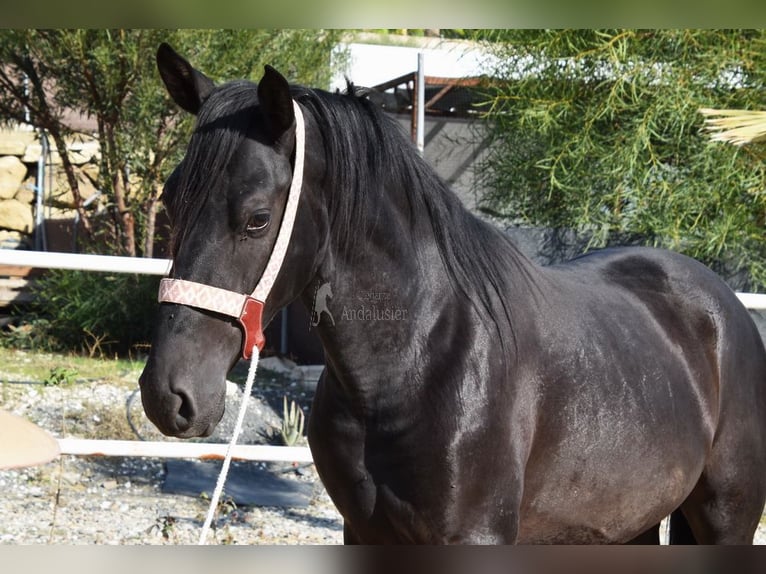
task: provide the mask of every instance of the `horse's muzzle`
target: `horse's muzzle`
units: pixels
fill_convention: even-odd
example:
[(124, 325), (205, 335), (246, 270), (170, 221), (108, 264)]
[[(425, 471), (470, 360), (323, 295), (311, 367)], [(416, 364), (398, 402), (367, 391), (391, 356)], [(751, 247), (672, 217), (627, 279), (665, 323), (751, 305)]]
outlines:
[(164, 435), (180, 438), (206, 437), (212, 434), (224, 413), (224, 394), (220, 399), (201, 402), (197, 400), (190, 394), (171, 385), (160, 385), (157, 379), (153, 380), (151, 370), (146, 369), (139, 379), (142, 403), (146, 414), (149, 419)]

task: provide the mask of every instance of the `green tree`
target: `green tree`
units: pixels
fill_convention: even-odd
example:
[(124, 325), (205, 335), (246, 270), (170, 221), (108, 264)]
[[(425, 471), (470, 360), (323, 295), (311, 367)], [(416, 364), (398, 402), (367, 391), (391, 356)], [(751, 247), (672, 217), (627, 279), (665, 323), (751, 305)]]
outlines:
[(592, 235), (594, 246), (604, 245), (612, 233), (625, 233), (642, 236), (648, 243), (681, 251), (720, 269), (724, 260), (729, 271), (747, 271), (755, 287), (766, 287), (766, 168), (764, 148), (757, 145), (738, 147), (709, 141), (699, 108), (765, 109), (766, 105), (766, 31), (760, 30), (505, 30), (481, 33), (499, 63), (490, 75), (500, 79), (493, 87), (488, 117), (494, 149), (484, 171), (489, 189), (483, 200), (484, 210), (515, 223), (572, 228)]
[[(65, 149), (64, 140), (72, 132), (64, 120), (66, 110), (75, 110), (94, 117), (97, 123), (101, 158), (99, 187), (106, 195), (113, 222), (108, 239), (116, 252), (128, 255), (152, 255), (155, 232), (154, 225), (162, 183), (182, 152), (193, 121), (178, 109), (167, 96), (156, 71), (155, 51), (161, 41), (167, 41), (214, 79), (259, 78), (265, 63), (278, 67), (291, 81), (318, 86), (328, 86), (332, 71), (331, 52), (340, 38), (340, 31), (306, 30), (194, 30), (58, 29), (54, 30), (0, 30), (0, 119), (22, 121), (28, 109), (34, 124), (48, 131), (60, 152)], [(61, 159), (82, 221), (90, 228), (89, 213), (85, 210), (71, 163), (65, 150)]]

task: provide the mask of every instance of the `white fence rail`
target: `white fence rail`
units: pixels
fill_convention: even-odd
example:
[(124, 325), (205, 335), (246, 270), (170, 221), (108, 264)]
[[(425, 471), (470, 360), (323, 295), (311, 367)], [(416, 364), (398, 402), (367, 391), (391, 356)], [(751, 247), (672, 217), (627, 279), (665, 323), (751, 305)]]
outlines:
[[(111, 256), (0, 249), (0, 265), (42, 268), (65, 269), (117, 273), (132, 273), (158, 275), (167, 275), (172, 265), (172, 260)], [(61, 454), (84, 455), (160, 457), (167, 458), (223, 458), (228, 445), (216, 443), (187, 443), (175, 442), (98, 440), (62, 438), (58, 440)], [(313, 462), (309, 448), (265, 445), (234, 445), (233, 458), (243, 460), (254, 460), (276, 462)]]
[[(104, 456), (133, 456), (175, 458), (223, 459), (226, 453), (227, 444), (196, 442), (176, 442), (117, 440), (102, 440), (67, 438), (62, 438), (58, 440), (61, 454)], [(259, 445), (234, 445), (232, 449), (232, 458), (236, 460), (251, 460), (291, 462), (312, 462), (311, 452), (307, 447)]]
[(32, 251), (0, 249), (0, 265), (8, 265), (26, 267), (64, 269), (118, 273), (132, 273), (158, 275), (167, 275), (172, 265), (172, 260), (128, 257)]
[[(134, 273), (158, 275), (168, 275), (172, 265), (172, 260), (111, 256), (16, 250), (0, 249), (0, 265), (9, 265), (27, 267), (71, 269), (117, 273)], [(748, 309), (761, 310), (766, 309), (766, 294), (746, 293), (738, 292), (737, 296)]]
[(736, 295), (746, 308), (754, 310), (762, 310), (766, 309), (766, 294), (750, 293), (737, 292)]

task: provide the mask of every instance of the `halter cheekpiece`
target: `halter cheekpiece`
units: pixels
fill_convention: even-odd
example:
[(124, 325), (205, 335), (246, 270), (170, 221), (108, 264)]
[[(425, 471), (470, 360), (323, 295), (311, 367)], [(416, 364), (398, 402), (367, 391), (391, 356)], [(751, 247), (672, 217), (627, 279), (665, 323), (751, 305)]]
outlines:
[(262, 275), (252, 294), (248, 295), (182, 279), (165, 278), (161, 280), (158, 295), (158, 302), (175, 303), (211, 311), (237, 319), (243, 331), (242, 356), (245, 360), (250, 358), (254, 345), (261, 351), (265, 343), (262, 327), (262, 317), (264, 305), (282, 265), (293, 229), (302, 186), (304, 158), (305, 154), (305, 131), (302, 113), (297, 103), (293, 101), (293, 105), (296, 124), (296, 150), (294, 171), (285, 209), (275, 245)]

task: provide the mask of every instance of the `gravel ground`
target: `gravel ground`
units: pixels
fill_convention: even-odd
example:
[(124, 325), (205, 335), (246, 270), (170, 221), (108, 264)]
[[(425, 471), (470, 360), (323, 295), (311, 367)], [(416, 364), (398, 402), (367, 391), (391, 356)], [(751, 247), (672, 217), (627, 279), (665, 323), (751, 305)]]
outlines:
[[(165, 476), (165, 463), (155, 458), (106, 457), (81, 457), (66, 455), (48, 464), (22, 469), (0, 470), (0, 544), (196, 544), (208, 509), (208, 499), (161, 492)], [(124, 438), (174, 441), (159, 434), (143, 413), (136, 387), (89, 381), (57, 386), (19, 382), (10, 384), (15, 392), (2, 405), (5, 409), (25, 417), (58, 437), (105, 438)], [(342, 521), (323, 487), (312, 465), (303, 466), (279, 463), (236, 462), (232, 465), (252, 465), (272, 471), (280, 477), (310, 484), (312, 495), (308, 506), (291, 508), (239, 506), (228, 503), (222, 504), (207, 543), (259, 545), (296, 544), (342, 544)], [(284, 395), (296, 400), (307, 414), (311, 393), (301, 381), (290, 381), (279, 375), (268, 381), (268, 371), (251, 396), (240, 444), (269, 444), (280, 424), (281, 402)], [(214, 435), (204, 440), (228, 443), (242, 396), (242, 386), (229, 383), (227, 391), (227, 412)]]
[[(158, 460), (116, 457), (105, 459), (66, 456), (59, 462), (32, 469), (0, 472), (0, 488), (5, 492), (0, 507), (0, 544), (196, 544), (208, 506), (207, 501), (197, 498), (160, 492), (165, 470)], [(342, 522), (313, 472), (297, 479), (314, 483), (314, 496), (309, 506), (304, 508), (246, 507), (233, 509), (225, 505), (208, 542), (222, 544), (272, 545), (281, 544), (338, 544), (342, 542)]]
[[(66, 455), (48, 464), (30, 468), (0, 471), (0, 544), (126, 544), (157, 545), (196, 544), (208, 509), (208, 501), (202, 498), (162, 492), (166, 466), (160, 459), (117, 457), (78, 457)], [(4, 391), (3, 408), (27, 418), (58, 437), (121, 438), (174, 441), (159, 434), (143, 413), (135, 384), (108, 384), (98, 381), (86, 381), (68, 385), (48, 386), (33, 382), (6, 382), (15, 389), (9, 398)], [(342, 544), (342, 521), (320, 482), (313, 466), (252, 462), (247, 464), (269, 470), (283, 478), (309, 483), (312, 495), (308, 506), (288, 508), (222, 505), (208, 543), (253, 545)], [(243, 444), (261, 444), (271, 442), (280, 422), (282, 396), (297, 400), (307, 415), (312, 392), (310, 383), (262, 369), (249, 402), (245, 426), (239, 442)], [(214, 435), (205, 440), (212, 442), (228, 442), (242, 395), (242, 386), (229, 383), (227, 391), (227, 413)], [(766, 519), (761, 521), (754, 543), (766, 545)]]

